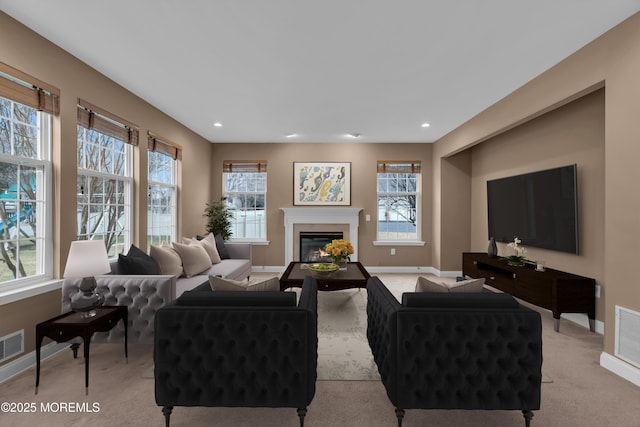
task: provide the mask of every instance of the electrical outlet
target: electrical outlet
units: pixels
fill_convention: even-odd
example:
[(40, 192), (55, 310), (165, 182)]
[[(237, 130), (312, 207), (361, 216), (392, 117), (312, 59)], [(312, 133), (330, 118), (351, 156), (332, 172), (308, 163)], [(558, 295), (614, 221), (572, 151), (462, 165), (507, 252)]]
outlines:
[(600, 285), (596, 284), (595, 289), (595, 298), (600, 298), (601, 294), (601, 289)]
[(371, 222), (371, 216), (370, 214), (366, 214), (365, 217), (365, 221), (369, 222), (370, 220)]
[(391, 248), (390, 253), (392, 255), (396, 255), (396, 250), (395, 248)]

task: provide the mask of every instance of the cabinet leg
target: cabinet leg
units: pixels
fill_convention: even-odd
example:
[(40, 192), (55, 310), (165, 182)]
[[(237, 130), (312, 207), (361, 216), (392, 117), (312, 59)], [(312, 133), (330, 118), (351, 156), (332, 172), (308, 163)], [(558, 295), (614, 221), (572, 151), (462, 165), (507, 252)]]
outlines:
[(595, 333), (596, 331), (596, 323), (595, 319), (589, 318), (589, 327), (590, 331)]
[(560, 323), (560, 319), (558, 318), (554, 318), (554, 330), (555, 332), (559, 332)]

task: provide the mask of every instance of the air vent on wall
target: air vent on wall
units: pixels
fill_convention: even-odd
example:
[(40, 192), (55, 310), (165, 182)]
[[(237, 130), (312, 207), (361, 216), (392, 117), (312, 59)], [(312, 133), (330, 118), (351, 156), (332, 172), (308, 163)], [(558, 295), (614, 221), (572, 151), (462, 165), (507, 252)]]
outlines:
[(617, 305), (615, 308), (616, 317), (615, 346), (615, 355), (628, 362), (640, 368), (640, 313)]
[(12, 357), (24, 352), (24, 330), (20, 330), (18, 331), (0, 338), (0, 363)]

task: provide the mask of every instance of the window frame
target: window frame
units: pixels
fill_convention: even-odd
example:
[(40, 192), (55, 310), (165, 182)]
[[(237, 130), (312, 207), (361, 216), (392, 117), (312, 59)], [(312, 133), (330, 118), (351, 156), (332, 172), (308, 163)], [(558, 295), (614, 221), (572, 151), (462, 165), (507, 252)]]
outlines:
[[(259, 244), (268, 244), (267, 216), (268, 196), (267, 198), (268, 176), (266, 169), (266, 161), (260, 161), (255, 163), (256, 170), (249, 170), (253, 168), (245, 166), (254, 164), (251, 162), (235, 162), (236, 165), (241, 165), (241, 167), (237, 167), (235, 171), (228, 166), (232, 164), (225, 162), (225, 166), (223, 171), (222, 188), (223, 195), (227, 200), (227, 204), (231, 194), (247, 195), (259, 195), (263, 196), (264, 202), (264, 208), (261, 210), (264, 212), (262, 224), (260, 228), (264, 230), (264, 235), (255, 237), (239, 237), (232, 233), (230, 240), (232, 242), (237, 242)], [(262, 174), (264, 177), (264, 191), (228, 191), (227, 186), (229, 174)], [(235, 228), (236, 222), (231, 224)], [(255, 209), (251, 211), (257, 212), (258, 210)], [(243, 211), (250, 211), (246, 209)]]
[[(422, 210), (422, 185), (423, 175), (421, 170), (419, 161), (379, 161), (376, 177), (376, 240), (373, 242), (374, 246), (424, 246), (425, 242), (421, 239), (422, 233), (422, 218), (423, 214)], [(411, 195), (415, 196), (415, 217), (416, 229), (415, 238), (399, 238), (396, 234), (395, 238), (381, 238), (379, 225), (381, 221), (379, 209), (380, 196), (392, 196), (394, 195)], [(380, 191), (380, 178), (382, 174), (400, 174), (407, 175), (411, 174), (415, 175), (416, 187), (415, 191)], [(386, 167), (389, 167), (390, 171), (386, 171)], [(402, 169), (399, 170), (393, 170), (398, 167)], [(414, 167), (417, 171), (413, 171)]]
[[(12, 154), (0, 153), (0, 162), (12, 164), (19, 167), (23, 166), (41, 170), (42, 182), (40, 186), (41, 198), (36, 197), (35, 201), (43, 204), (43, 209), (38, 213), (36, 222), (40, 231), (41, 247), (39, 255), (36, 245), (36, 263), (37, 269), (36, 274), (0, 282), (0, 294), (4, 294), (19, 290), (24, 290), (53, 279), (53, 195), (52, 191), (53, 173), (51, 154), (52, 150), (52, 114), (37, 110), (38, 146), (38, 159)], [(12, 108), (16, 104), (33, 107), (7, 97), (1, 97), (11, 102)]]
[[(151, 190), (153, 186), (167, 188), (171, 190), (172, 197), (171, 198), (172, 202), (169, 206), (171, 210), (171, 230), (170, 241), (177, 241), (178, 227), (178, 181), (177, 183), (178, 171), (177, 156), (173, 157), (161, 151), (148, 150), (147, 159), (148, 163), (147, 168), (148, 189), (147, 206), (147, 245), (156, 244), (151, 241), (149, 232), (151, 223), (149, 213), (150, 205)], [(151, 163), (150, 158), (153, 155), (161, 155), (167, 157), (172, 161), (171, 176), (171, 183), (156, 181), (152, 180), (150, 176), (150, 168)]]
[[(124, 213), (123, 240), (122, 244), (116, 243), (112, 248), (108, 248), (110, 255), (110, 259), (116, 258), (118, 254), (129, 248), (134, 238), (133, 222), (134, 208), (135, 210), (133, 195), (134, 187), (133, 164), (133, 144), (98, 130), (89, 128), (78, 122), (77, 129), (82, 128), (84, 134), (82, 147), (84, 148), (87, 141), (86, 136), (87, 132), (95, 132), (110, 139), (119, 141), (123, 144), (124, 150), (124, 164), (122, 168), (124, 175), (118, 175), (110, 172), (106, 172), (98, 170), (88, 169), (80, 164), (81, 155), (79, 151), (81, 147), (78, 133), (77, 131), (76, 153), (78, 157), (79, 161), (77, 168), (77, 175), (76, 182), (77, 184), (81, 176), (106, 180), (122, 181), (123, 185), (123, 205)], [(76, 193), (76, 216), (79, 208), (78, 198), (78, 193)], [(103, 204), (88, 203), (89, 206), (102, 206), (106, 206), (103, 201)], [(80, 236), (76, 234), (77, 239), (81, 240), (85, 236)], [(78, 234), (80, 225), (78, 222), (76, 232)], [(83, 108), (79, 103), (78, 108)], [(106, 233), (100, 233), (103, 237)], [(117, 249), (122, 248), (120, 252)]]

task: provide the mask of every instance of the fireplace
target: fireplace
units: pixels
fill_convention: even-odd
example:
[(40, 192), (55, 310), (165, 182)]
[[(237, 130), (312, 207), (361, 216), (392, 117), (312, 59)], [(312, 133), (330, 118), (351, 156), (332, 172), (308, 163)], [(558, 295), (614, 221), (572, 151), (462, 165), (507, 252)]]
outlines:
[(280, 208), (284, 214), (285, 238), (285, 262), (300, 261), (299, 255), (300, 251), (299, 245), (300, 241), (298, 232), (320, 232), (325, 233), (342, 232), (342, 238), (350, 240), (354, 248), (355, 253), (350, 256), (351, 261), (358, 261), (358, 237), (359, 213), (363, 208), (316, 207), (297, 207), (293, 208)]
[(311, 262), (326, 261), (327, 259), (326, 255), (322, 250), (326, 244), (330, 243), (335, 239), (343, 239), (343, 232), (305, 232), (303, 231), (299, 233), (299, 251), (300, 249), (299, 258), (301, 262)]

